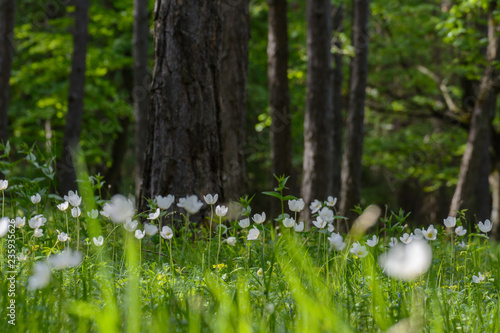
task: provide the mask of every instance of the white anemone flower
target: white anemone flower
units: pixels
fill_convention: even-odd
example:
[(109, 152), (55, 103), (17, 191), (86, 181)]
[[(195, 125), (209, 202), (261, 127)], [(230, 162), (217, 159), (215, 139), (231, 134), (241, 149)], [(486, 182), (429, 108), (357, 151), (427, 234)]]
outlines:
[(53, 255), (48, 258), (48, 262), (50, 266), (58, 270), (74, 267), (79, 265), (82, 261), (82, 254), (78, 251), (73, 251), (69, 249), (55, 255)]
[(327, 221), (324, 221), (319, 215), (315, 221), (313, 221), (313, 223), (318, 229), (322, 229), (326, 227), (327, 223)]
[(36, 193), (36, 194), (30, 197), (30, 199), (33, 204), (37, 204), (41, 201), (41, 197), (39, 193)]
[(228, 237), (226, 240), (227, 244), (231, 246), (235, 246), (235, 245), (237, 241), (236, 237)]
[(479, 228), (481, 232), (486, 233), (490, 232), (492, 230), (492, 226), (493, 226), (490, 220), (488, 219), (487, 218), (484, 222), (484, 223), (480, 221), (478, 224), (478, 228)]
[(28, 282), (28, 289), (32, 290), (36, 290), (41, 289), (45, 287), (49, 284), (52, 274), (51, 268), (49, 267), (47, 263), (43, 261), (40, 261), (35, 263), (33, 270), (33, 274), (29, 277)]
[(80, 216), (81, 214), (81, 210), (78, 206), (71, 208), (71, 213), (74, 218), (76, 218)]
[(390, 241), (388, 245), (391, 247), (393, 247), (398, 244), (398, 239), (394, 237), (392, 237), (391, 236)]
[(215, 210), (217, 216), (222, 217), (224, 217), (227, 213), (229, 208), (224, 206), (218, 205)]
[(58, 235), (58, 241), (63, 242), (69, 241), (68, 240), (69, 238), (67, 234), (68, 233), (62, 232)]
[(336, 202), (337, 204), (337, 199), (336, 197), (328, 196), (326, 203), (327, 206), (331, 207), (335, 206)]
[(311, 203), (309, 207), (312, 213), (313, 214), (317, 213), (322, 207), (322, 203), (318, 200), (316, 199)]
[(327, 228), (328, 230), (328, 232), (332, 233), (335, 229), (334, 225), (331, 223), (329, 223)]
[(455, 231), (458, 236), (463, 236), (465, 235), (467, 231), (462, 227), (464, 226), (460, 226), (456, 228)]
[(301, 222), (295, 224), (294, 229), (297, 232), (303, 232), (304, 230), (305, 225), (304, 222), (301, 221)]
[(6, 235), (8, 233), (9, 229), (10, 219), (7, 217), (3, 217), (5, 218), (0, 219), (0, 237), (2, 237)]
[(113, 208), (112, 207), (109, 203), (105, 203), (103, 206), (103, 210), (101, 211), (100, 212), (101, 215), (105, 217), (110, 218), (110, 216), (112, 213)]
[(305, 205), (305, 203), (302, 198), (300, 198), (296, 200), (289, 200), (288, 203), (289, 209), (294, 212), (300, 212), (304, 209)]
[(108, 208), (103, 207), (109, 215), (109, 217), (114, 223), (119, 224), (125, 222), (129, 217), (131, 218), (134, 216), (135, 212), (134, 206), (132, 201), (128, 199), (125, 196), (118, 194), (113, 196), (109, 204)]
[(99, 247), (103, 245), (104, 239), (102, 235), (97, 237), (93, 237), (93, 242), (95, 245), (95, 246)]
[(258, 239), (259, 235), (260, 235), (260, 231), (255, 227), (251, 229), (250, 228), (247, 238), (247, 240), (254, 240)]
[(164, 210), (168, 210), (171, 206), (175, 200), (175, 196), (171, 195), (167, 195), (166, 197), (163, 197), (159, 195), (157, 196), (156, 197), (156, 202), (159, 208)]
[(150, 236), (154, 236), (157, 232), (158, 231), (158, 227), (155, 225), (150, 224), (146, 223), (144, 223), (144, 230), (146, 234), (146, 235)]
[(99, 213), (100, 212), (96, 209), (92, 209), (92, 210), (87, 212), (87, 216), (92, 219), (96, 219), (98, 217)]
[(340, 234), (336, 233), (332, 233), (328, 238), (331, 247), (335, 248), (337, 251), (341, 251), (346, 247), (346, 243), (344, 242), (343, 238)]
[(416, 228), (414, 231), (413, 236), (414, 239), (422, 240), (424, 236), (423, 235), (422, 230), (420, 228)]
[(323, 221), (325, 221), (328, 223), (333, 221), (334, 220), (334, 216), (333, 211), (326, 207), (324, 207), (319, 211), (319, 215)]
[(423, 240), (415, 240), (407, 245), (397, 244), (384, 254), (381, 255), (378, 260), (380, 266), (385, 274), (391, 277), (405, 281), (410, 281), (415, 279), (426, 272), (430, 267), (432, 260), (432, 250), (429, 244)]
[(368, 252), (365, 246), (361, 245), (357, 242), (354, 242), (350, 250), (350, 252), (360, 258), (366, 257), (368, 254)]
[(284, 219), (283, 220), (283, 224), (286, 228), (290, 228), (294, 226), (295, 224), (295, 220), (292, 218), (286, 218)]
[(428, 240), (435, 240), (437, 235), (437, 231), (432, 224), (426, 229), (428, 230), (422, 229), (422, 233), (424, 237)]
[(379, 238), (375, 235), (372, 235), (374, 236), (370, 239), (367, 239), (366, 244), (371, 247), (375, 247), (378, 243), (379, 242)]
[(132, 232), (134, 232), (137, 228), (138, 224), (138, 221), (134, 220), (132, 220), (129, 216), (124, 223), (124, 227), (127, 231)]
[(47, 219), (40, 214), (35, 216), (28, 221), (29, 226), (33, 229), (36, 229), (41, 227), (44, 226)]
[(83, 199), (79, 196), (77, 191), (74, 192), (70, 190), (67, 195), (64, 196), (64, 200), (68, 202), (74, 207), (80, 206), (82, 200)]
[(138, 240), (142, 240), (140, 239), (144, 238), (145, 234), (146, 234), (145, 231), (137, 230), (135, 232), (135, 236)]
[(18, 257), (17, 258), (19, 262), (23, 262), (27, 260), (28, 258), (24, 253), (20, 253)]
[(472, 277), (472, 281), (477, 284), (478, 284), (485, 280), (485, 278), (479, 271), (478, 276), (474, 275)]
[(204, 198), (205, 202), (209, 205), (214, 205), (218, 200), (218, 194), (212, 195), (213, 194), (208, 194), (204, 196)]
[(8, 188), (8, 180), (0, 180), (0, 190), (3, 191)]
[(160, 234), (162, 238), (169, 240), (173, 237), (173, 233), (172, 229), (168, 226), (163, 226), (161, 231)]
[(157, 208), (155, 212), (154, 213), (150, 213), (148, 218), (146, 219), (150, 220), (154, 220), (158, 218), (160, 214), (160, 208)]
[(401, 242), (405, 244), (408, 244), (412, 242), (413, 238), (413, 234), (404, 233), (402, 237), (400, 237)]
[(245, 228), (249, 227), (250, 223), (250, 219), (249, 218), (245, 218), (245, 219), (240, 220), (238, 223), (241, 228)]
[(67, 202), (66, 200), (65, 202), (58, 204), (57, 207), (60, 211), (65, 211), (67, 208), (68, 210), (69, 204), (68, 200)]
[(252, 218), (255, 223), (260, 224), (264, 223), (266, 220), (266, 215), (264, 211), (262, 214), (254, 214), (254, 216)]
[(39, 228), (36, 228), (34, 231), (34, 237), (35, 237), (39, 238), (44, 236), (43, 230)]
[(455, 227), (456, 223), (456, 217), (452, 217), (450, 216), (443, 220), (444, 225), (448, 228), (452, 228)]
[(198, 198), (196, 195), (192, 195), (184, 198), (180, 198), (178, 203), (177, 206), (185, 209), (188, 213), (192, 214), (196, 214), (200, 210), (203, 205), (203, 204)]
[(16, 228), (20, 228), (24, 227), (26, 221), (26, 217), (16, 217), (16, 218), (13, 222)]

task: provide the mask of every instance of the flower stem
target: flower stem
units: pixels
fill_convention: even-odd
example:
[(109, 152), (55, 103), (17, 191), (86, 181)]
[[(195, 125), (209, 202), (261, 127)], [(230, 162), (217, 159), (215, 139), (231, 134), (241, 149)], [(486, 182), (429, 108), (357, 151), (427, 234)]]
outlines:
[(221, 242), (222, 224), (222, 217), (219, 217), (219, 235), (218, 244), (217, 261), (217, 271), (218, 273), (219, 265), (219, 255), (221, 246)]
[(209, 222), (209, 234), (208, 253), (208, 268), (210, 271), (211, 265), (211, 248), (212, 232), (212, 228), (213, 210), (213, 205), (210, 205), (211, 209), (211, 214)]

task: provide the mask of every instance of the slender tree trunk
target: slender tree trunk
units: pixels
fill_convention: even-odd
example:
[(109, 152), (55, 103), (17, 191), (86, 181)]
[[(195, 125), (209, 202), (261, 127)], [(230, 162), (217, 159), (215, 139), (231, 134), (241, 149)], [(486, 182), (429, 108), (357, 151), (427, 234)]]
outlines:
[(339, 198), (341, 185), (342, 148), (342, 138), (343, 118), (342, 114), (343, 104), (342, 90), (343, 76), (342, 69), (343, 65), (342, 44), (339, 34), (342, 32), (343, 18), (343, 7), (341, 3), (338, 7), (334, 7), (332, 11), (333, 24), (334, 40), (333, 64), (333, 125), (332, 130), (333, 134), (332, 169), (332, 195)]
[(493, 225), (492, 236), (493, 239), (498, 240), (500, 239), (500, 165), (499, 161), (496, 161), (494, 170), (490, 176), (490, 184), (492, 191), (492, 204), (491, 221)]
[[(271, 143), (271, 152), (272, 174), (280, 176), (282, 175), (291, 176), (293, 172), (292, 169), (291, 124), (289, 88), (289, 83), (287, 74), (288, 66), (288, 57), (287, 0), (268, 0), (269, 9), (268, 16), (268, 44), (267, 48), (268, 62), (269, 98), (270, 113), (272, 122), (270, 135)], [(274, 199), (271, 203), (271, 213), (273, 217), (280, 213), (280, 207)], [(272, 177), (273, 185), (276, 180)], [(291, 182), (296, 181), (292, 179)]]
[(351, 62), (350, 83), (350, 87), (347, 118), (346, 122), (345, 143), (342, 166), (341, 204), (340, 209), (341, 214), (352, 220), (355, 216), (351, 210), (356, 205), (360, 203), (361, 193), (362, 157), (364, 132), (364, 115), (367, 79), (368, 67), (368, 57), (369, 35), (368, 25), (369, 19), (369, 0), (354, 0), (352, 39), (355, 55)]
[(155, 7), (154, 65), (151, 89), (151, 101), (148, 124), (148, 139), (141, 191), (139, 211), (147, 210), (146, 198), (151, 198), (157, 195), (175, 194), (177, 197), (191, 194), (202, 195), (210, 193), (218, 193), (222, 198), (222, 161), (219, 129), (220, 117), (220, 108), (218, 99), (220, 31), (220, 6), (218, 1), (195, 1), (157, 0)]
[[(308, 206), (313, 199), (326, 200), (328, 196), (332, 194), (332, 155), (333, 137), (331, 133), (333, 124), (332, 97), (333, 91), (331, 57), (331, 40), (332, 32), (331, 5), (329, 0), (312, 0), (307, 2), (307, 51), (308, 55), (307, 74), (306, 112), (304, 126), (304, 146), (302, 188), (302, 197)], [(310, 222), (309, 210), (305, 209), (304, 219)]]
[(117, 133), (117, 136), (112, 145), (111, 158), (112, 162), (111, 167), (106, 171), (105, 178), (107, 190), (111, 196), (112, 195), (119, 193), (121, 182), (122, 184), (122, 166), (126, 156), (129, 132), (130, 119), (127, 115), (119, 118), (120, 128), (121, 126), (121, 131)]
[[(496, 1), (491, 1), (488, 16), (488, 37), (487, 60), (488, 64), (479, 86), (475, 101), (466, 149), (462, 159), (458, 181), (452, 200), (449, 214), (453, 216), (457, 215), (456, 211), (464, 209), (469, 209), (468, 215), (476, 210), (475, 199), (476, 190), (482, 163), (485, 155), (485, 145), (489, 143), (492, 115), (495, 110), (496, 100), (498, 93), (498, 87), (495, 86), (495, 80), (499, 77), (494, 67), (500, 56), (500, 40), (498, 36), (499, 27), (493, 16), (494, 9), (496, 8)], [(477, 200), (485, 200), (485, 198), (477, 198)]]
[(147, 139), (148, 124), (149, 98), (149, 92), (150, 78), (148, 62), (149, 17), (148, 8), (148, 0), (134, 0), (133, 46), (134, 68), (132, 98), (133, 98), (135, 119), (135, 153), (136, 157), (135, 170), (135, 177), (136, 195), (138, 195), (141, 185)]
[(246, 89), (248, 65), (248, 45), (250, 36), (249, 1), (244, 0), (232, 6), (222, 2), (222, 36), (220, 72), (220, 84), (219, 95), (221, 112), (221, 145), (223, 156), (223, 167), (222, 180), (223, 189), (226, 199), (235, 199), (246, 193), (247, 183), (245, 157), (244, 153), (247, 101)]
[(16, 0), (1, 0), (0, 17), (0, 142), (6, 143), (8, 139), (8, 111), (10, 88), (9, 79), (10, 81), (12, 63), (14, 52), (14, 32), (15, 18)]
[(60, 193), (65, 194), (70, 190), (77, 190), (76, 175), (72, 154), (75, 154), (79, 144), (79, 137), (81, 132), (84, 103), (84, 88), (85, 82), (86, 58), (88, 34), (88, 20), (89, 0), (75, 0), (76, 9), (74, 13), (75, 17), (75, 22), (73, 38), (73, 52), (72, 65), (69, 81), (68, 111), (66, 117), (66, 125), (65, 125), (61, 159), (58, 164), (58, 173)]

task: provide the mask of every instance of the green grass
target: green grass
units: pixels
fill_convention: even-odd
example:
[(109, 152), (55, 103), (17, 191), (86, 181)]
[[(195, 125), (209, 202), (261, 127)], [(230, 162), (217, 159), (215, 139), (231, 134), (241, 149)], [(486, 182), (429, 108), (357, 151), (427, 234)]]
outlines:
[[(61, 199), (42, 190), (42, 201), (36, 205), (30, 203), (27, 182), (13, 180), (6, 191), (3, 215), (9, 217), (26, 216), (26, 226), (15, 230), (15, 252), (27, 254), (27, 261), (16, 263), (15, 270), (8, 267), (8, 236), (2, 237), (0, 257), (2, 268), (0, 275), (1, 332), (287, 332), (384, 332), (398, 325), (400, 332), (499, 332), (500, 304), (498, 298), (500, 270), (498, 246), (459, 217), (459, 223), (469, 227), (466, 236), (451, 238), (439, 225), (437, 239), (429, 242), (433, 252), (432, 264), (427, 272), (414, 280), (406, 282), (386, 276), (377, 262), (378, 256), (387, 251), (390, 237), (398, 237), (413, 231), (403, 226), (406, 215), (402, 213), (380, 218), (376, 226), (370, 229), (367, 235), (358, 235), (361, 245), (375, 233), (382, 238), (378, 245), (368, 249), (368, 255), (362, 258), (355, 256), (349, 251), (354, 238), (344, 237), (347, 245), (343, 251), (332, 250), (326, 236), (315, 228), (301, 233), (280, 226), (278, 231), (269, 220), (258, 226), (260, 233), (258, 240), (246, 241), (249, 228), (242, 229), (238, 224), (240, 208), (230, 207), (231, 218), (222, 218), (227, 230), (217, 228), (220, 218), (214, 215), (211, 236), (208, 227), (195, 229), (186, 223), (188, 215), (177, 221), (173, 219), (172, 209), (162, 212), (161, 220), (175, 231), (171, 245), (157, 234), (138, 240), (121, 226), (100, 215), (97, 219), (88, 218), (87, 212), (96, 208), (101, 209), (105, 202), (92, 195), (99, 183), (82, 182), (80, 192), (83, 197), (82, 214), (79, 218), (81, 243), (76, 245), (78, 220), (56, 208)], [(74, 249), (79, 247), (84, 260), (76, 267), (52, 271), (51, 282), (44, 288), (32, 291), (27, 287), (35, 262), (43, 262), (66, 247)], [(44, 237), (35, 238), (27, 220), (37, 214), (45, 214)], [(238, 238), (235, 247), (222, 242), (219, 257), (219, 269), (216, 265), (220, 230), (222, 240), (232, 236)], [(69, 223), (70, 243), (56, 242), (58, 231), (66, 231), (66, 217)], [(8, 324), (7, 308), (11, 299), (15, 299), (15, 326)], [(9, 297), (8, 271), (15, 272), (15, 297)], [(102, 247), (94, 246), (92, 238), (103, 234), (105, 240)], [(481, 283), (473, 283), (472, 276), (480, 273), (486, 277)], [(285, 215), (286, 201), (279, 190), (274, 196), (283, 199)], [(458, 246), (463, 239), (466, 244), (465, 249)]]

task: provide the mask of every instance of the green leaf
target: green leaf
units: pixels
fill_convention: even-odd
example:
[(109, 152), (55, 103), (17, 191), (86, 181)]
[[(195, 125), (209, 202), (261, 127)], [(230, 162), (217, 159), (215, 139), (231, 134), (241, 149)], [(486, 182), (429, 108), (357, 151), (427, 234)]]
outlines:
[(272, 192), (268, 191), (270, 192), (262, 192), (262, 194), (270, 196), (275, 197), (281, 200), (282, 199), (282, 195), (278, 193), (274, 192)]

